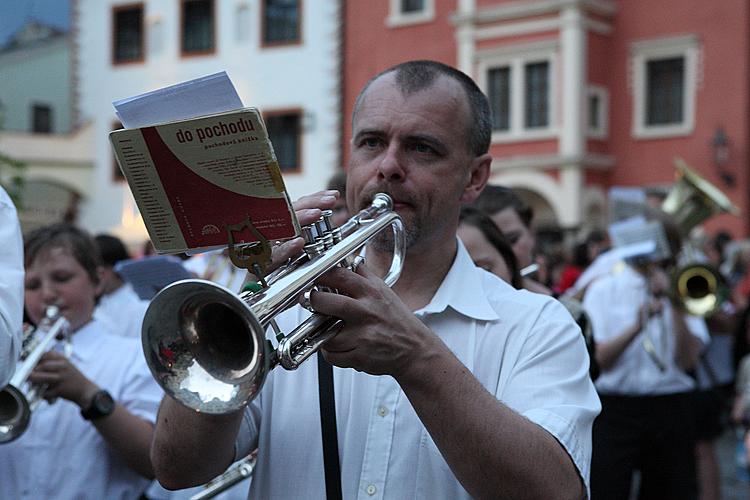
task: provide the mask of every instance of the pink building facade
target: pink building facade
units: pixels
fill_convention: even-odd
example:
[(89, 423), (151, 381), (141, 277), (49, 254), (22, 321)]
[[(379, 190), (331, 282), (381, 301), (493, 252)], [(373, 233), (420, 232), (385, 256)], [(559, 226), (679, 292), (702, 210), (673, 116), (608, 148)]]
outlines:
[(490, 98), (494, 126), (491, 150), (494, 157), (491, 182), (514, 187), (535, 207), (538, 225), (580, 231), (607, 225), (608, 191), (614, 186), (641, 187), (657, 191), (668, 189), (675, 177), (674, 158), (682, 158), (707, 180), (721, 189), (740, 210), (740, 216), (720, 215), (707, 222), (708, 233), (725, 228), (736, 237), (746, 237), (750, 231), (749, 203), (750, 77), (750, 4), (745, 0), (704, 1), (700, 0), (511, 0), (390, 0), (378, 2), (352, 0), (345, 2), (343, 62), (343, 157), (348, 159), (352, 107), (356, 94), (369, 77), (388, 66), (410, 59), (433, 59), (453, 65), (471, 75)]

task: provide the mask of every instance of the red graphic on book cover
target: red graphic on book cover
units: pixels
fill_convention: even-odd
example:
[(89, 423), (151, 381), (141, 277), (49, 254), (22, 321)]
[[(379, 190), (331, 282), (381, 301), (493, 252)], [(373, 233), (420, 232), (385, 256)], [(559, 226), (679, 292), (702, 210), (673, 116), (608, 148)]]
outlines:
[[(289, 210), (285, 198), (271, 199), (242, 195), (213, 184), (190, 169), (179, 160), (160, 137), (155, 127), (145, 127), (140, 130), (154, 163), (160, 167), (157, 171), (188, 247), (192, 249), (212, 246), (227, 245), (228, 237), (225, 226), (240, 223), (248, 216), (255, 227), (269, 240), (274, 240), (292, 237), (295, 233)], [(246, 229), (239, 233), (234, 233), (234, 243), (247, 243), (257, 241), (250, 231)]]

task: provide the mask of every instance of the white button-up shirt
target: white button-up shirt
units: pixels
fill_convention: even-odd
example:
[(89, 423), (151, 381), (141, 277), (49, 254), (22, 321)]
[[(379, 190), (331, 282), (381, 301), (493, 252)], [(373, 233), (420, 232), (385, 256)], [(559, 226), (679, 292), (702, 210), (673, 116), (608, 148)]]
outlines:
[[(150, 482), (127, 467), (123, 460), (109, 447), (93, 425), (81, 417), (79, 407), (70, 401), (59, 399), (52, 406), (43, 401), (32, 414), (28, 429), (17, 440), (0, 446), (0, 498), (19, 500), (56, 499), (137, 499)], [(117, 402), (139, 417), (154, 423), (157, 409), (163, 393), (152, 377), (144, 359), (140, 342), (107, 333), (95, 319), (75, 333), (72, 338), (72, 362), (85, 376), (110, 393)]]
[[(592, 423), (601, 406), (588, 375), (588, 358), (580, 331), (562, 305), (549, 297), (516, 290), (492, 274), (475, 267), (461, 242), (451, 269), (430, 303), (415, 314), (436, 333), (484, 386), (502, 402), (548, 430), (564, 446), (588, 485)], [(350, 369), (333, 368), (343, 496), (348, 499), (453, 499), (468, 498), (396, 381), (391, 376), (373, 376)], [(249, 498), (325, 498), (316, 362), (310, 360), (292, 373), (276, 368), (268, 377), (261, 394), (246, 412), (237, 442), (237, 457), (245, 455), (257, 442), (260, 454)], [(284, 331), (289, 331), (306, 315), (297, 307), (278, 320)]]
[(94, 317), (107, 323), (111, 332), (120, 336), (141, 338), (142, 322), (150, 302), (140, 299), (130, 283), (124, 283), (117, 290), (101, 297), (94, 313)]
[(13, 374), (21, 343), (21, 332), (23, 315), (24, 272), (22, 236), (16, 210), (8, 194), (0, 186), (0, 387), (4, 386), (9, 380)]
[[(687, 392), (694, 388), (695, 380), (678, 368), (675, 362), (675, 339), (671, 305), (667, 299), (662, 299), (663, 309), (661, 313), (651, 317), (610, 369), (602, 371), (596, 381), (597, 390), (602, 394), (617, 395), (661, 395)], [(620, 272), (600, 278), (589, 286), (584, 299), (584, 309), (590, 318), (595, 342), (610, 341), (635, 324), (641, 307), (647, 301), (648, 285), (646, 279), (628, 265)], [(690, 332), (705, 344), (710, 340), (703, 318), (685, 315), (685, 319)], [(644, 341), (651, 343), (654, 353), (650, 355), (644, 346)], [(660, 362), (666, 368), (662, 371), (659, 366)], [(652, 356), (657, 356), (657, 363)]]

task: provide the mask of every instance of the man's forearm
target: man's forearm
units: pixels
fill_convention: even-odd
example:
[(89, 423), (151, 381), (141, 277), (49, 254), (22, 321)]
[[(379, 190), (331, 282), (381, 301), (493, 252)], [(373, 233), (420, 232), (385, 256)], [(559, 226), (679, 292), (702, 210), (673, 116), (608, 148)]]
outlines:
[(234, 457), (234, 444), (242, 418), (243, 411), (225, 415), (210, 415), (198, 413), (181, 405), (169, 396), (165, 396), (159, 410), (151, 452), (151, 457), (156, 477), (163, 486), (170, 489), (178, 489), (205, 483), (223, 472), (231, 463)]
[(596, 342), (595, 356), (600, 368), (605, 371), (611, 368), (617, 361), (626, 349), (633, 341), (641, 330), (640, 323), (637, 323), (626, 329), (618, 336), (606, 342)]
[(456, 477), (474, 498), (583, 498), (584, 492), (583, 485), (574, 464), (561, 445), (545, 430), (501, 403), (483, 387), (462, 363), (442, 344), (429, 355), (425, 370), (413, 370), (409, 375), (398, 380), (412, 405)]

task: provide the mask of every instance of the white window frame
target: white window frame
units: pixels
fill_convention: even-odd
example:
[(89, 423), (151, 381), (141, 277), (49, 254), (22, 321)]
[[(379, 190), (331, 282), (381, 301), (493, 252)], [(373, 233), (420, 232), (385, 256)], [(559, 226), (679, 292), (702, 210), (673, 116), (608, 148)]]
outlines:
[[(594, 139), (606, 139), (608, 135), (609, 105), (609, 92), (605, 87), (593, 84), (588, 86), (586, 100), (586, 117), (587, 137)], [(588, 107), (590, 102), (591, 97), (596, 97), (599, 101), (599, 109), (597, 115), (599, 126), (595, 127), (588, 121), (589, 115), (589, 111)]]
[[(556, 43), (548, 42), (518, 47), (505, 47), (501, 49), (477, 54), (477, 61), (478, 81), (481, 89), (488, 95), (488, 87), (487, 74), (490, 69), (507, 66), (511, 67), (510, 98), (511, 108), (509, 129), (505, 131), (492, 130), (492, 143), (500, 143), (552, 139), (556, 138), (558, 134), (557, 118), (558, 112), (558, 52)], [(549, 109), (548, 126), (541, 128), (526, 128), (524, 124), (526, 87), (525, 82), (525, 65), (540, 62), (547, 62), (549, 66)]]
[(430, 22), (435, 19), (435, 9), (434, 0), (424, 0), (424, 7), (421, 11), (405, 13), (401, 10), (401, 0), (389, 0), (389, 14), (386, 20), (386, 26), (392, 28), (417, 24)]
[[(648, 139), (653, 138), (685, 136), (693, 132), (695, 124), (695, 113), (699, 71), (698, 67), (700, 54), (698, 38), (694, 35), (679, 36), (634, 42), (631, 47), (633, 105), (633, 115), (632, 134), (634, 138)], [(682, 57), (684, 61), (683, 118), (681, 123), (662, 125), (649, 125), (645, 122), (647, 117), (646, 102), (647, 66), (649, 61), (675, 57)]]

